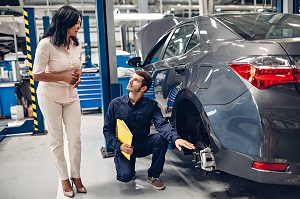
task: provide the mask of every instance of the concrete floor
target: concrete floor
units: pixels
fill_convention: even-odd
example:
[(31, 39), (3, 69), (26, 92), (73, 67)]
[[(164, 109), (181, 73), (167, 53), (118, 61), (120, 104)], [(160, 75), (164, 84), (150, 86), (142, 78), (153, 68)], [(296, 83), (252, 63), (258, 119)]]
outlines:
[[(147, 199), (160, 198), (191, 199), (195, 198), (200, 199), (281, 199), (299, 199), (300, 191), (299, 187), (272, 185), (266, 185), (253, 182), (220, 172), (212, 172), (208, 177), (204, 177), (195, 169), (190, 156), (185, 156), (176, 149), (167, 151), (166, 162), (161, 178), (165, 183), (167, 187), (164, 191), (155, 190), (146, 180), (147, 174), (147, 170), (151, 162), (151, 156), (143, 158), (137, 159), (136, 169), (137, 173), (137, 179), (128, 183), (121, 183), (116, 180), (113, 158), (103, 158), (100, 151), (101, 147), (105, 146), (104, 138), (102, 134), (103, 118), (101, 113), (87, 112), (82, 115), (82, 179), (88, 191), (88, 194), (76, 194), (74, 198), (94, 199), (98, 198), (105, 199), (140, 198)], [(55, 199), (66, 198), (63, 194), (56, 170), (54, 166), (50, 152), (48, 135), (31, 136), (31, 135), (7, 137), (0, 143), (0, 199)]]

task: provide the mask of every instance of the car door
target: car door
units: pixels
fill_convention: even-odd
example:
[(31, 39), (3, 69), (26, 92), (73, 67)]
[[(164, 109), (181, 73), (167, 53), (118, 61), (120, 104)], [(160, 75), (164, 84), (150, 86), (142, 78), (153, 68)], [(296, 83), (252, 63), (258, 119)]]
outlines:
[(149, 64), (144, 68), (152, 73), (153, 79), (155, 98), (162, 110), (163, 115), (170, 118), (174, 100), (179, 89), (179, 86), (184, 79), (183, 75), (185, 70), (190, 64), (194, 58), (194, 53), (189, 53), (191, 49), (198, 44), (198, 34), (195, 27), (195, 23), (187, 23), (176, 27), (171, 31), (170, 31), (168, 35), (163, 38), (165, 41), (160, 43), (155, 54), (153, 54), (152, 58)]

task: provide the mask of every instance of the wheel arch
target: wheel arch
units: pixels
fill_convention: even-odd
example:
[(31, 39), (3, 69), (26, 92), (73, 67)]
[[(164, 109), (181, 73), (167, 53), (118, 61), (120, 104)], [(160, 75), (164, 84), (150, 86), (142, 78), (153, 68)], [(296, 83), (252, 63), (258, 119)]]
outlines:
[(212, 146), (215, 145), (211, 136), (213, 132), (212, 131), (211, 126), (209, 120), (201, 103), (197, 96), (194, 93), (187, 89), (180, 90), (175, 99), (172, 114), (171, 120), (174, 124), (176, 130), (181, 137), (195, 144), (200, 141), (207, 146), (211, 146), (213, 149), (217, 148)]

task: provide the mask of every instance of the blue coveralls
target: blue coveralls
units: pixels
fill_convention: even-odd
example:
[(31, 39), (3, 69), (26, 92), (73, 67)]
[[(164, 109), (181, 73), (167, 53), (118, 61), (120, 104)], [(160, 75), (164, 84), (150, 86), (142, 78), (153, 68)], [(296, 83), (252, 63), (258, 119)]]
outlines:
[[(168, 146), (169, 141), (173, 143), (180, 137), (168, 121), (162, 116), (160, 108), (158, 106), (156, 101), (143, 96), (134, 106), (130, 101), (128, 95), (124, 95), (112, 100), (109, 105), (105, 118), (103, 133), (108, 144), (114, 148), (114, 159), (118, 180), (124, 182), (129, 182), (135, 174), (135, 165), (136, 157), (144, 157), (152, 154), (152, 162), (150, 167), (148, 170), (148, 176), (151, 177), (158, 178), (162, 172), (165, 160), (165, 156)], [(133, 140), (132, 145), (134, 148), (129, 162), (120, 151), (121, 142), (116, 137), (116, 119), (122, 119), (128, 127), (133, 135)], [(153, 123), (158, 133), (154, 134), (150, 134), (150, 127)]]

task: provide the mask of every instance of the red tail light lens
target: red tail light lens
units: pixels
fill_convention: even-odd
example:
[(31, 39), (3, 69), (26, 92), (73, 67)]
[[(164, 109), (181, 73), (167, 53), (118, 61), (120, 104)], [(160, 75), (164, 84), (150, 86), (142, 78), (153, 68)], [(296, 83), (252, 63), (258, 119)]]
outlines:
[(287, 57), (279, 56), (261, 56), (259, 57), (246, 57), (234, 60), (233, 62), (229, 63), (229, 66), (237, 73), (242, 77), (251, 83), (251, 84), (260, 89), (264, 89), (271, 86), (275, 85), (291, 83), (300, 82), (300, 74), (299, 69), (296, 69), (289, 64), (289, 60)]
[(297, 82), (300, 83), (300, 68), (299, 66), (296, 70), (296, 74)]
[(297, 82), (300, 83), (300, 56), (299, 55), (297, 56), (292, 56), (293, 59), (295, 63), (296, 69), (296, 74)]
[(274, 163), (258, 162), (253, 162), (252, 168), (258, 169), (258, 170), (275, 171), (286, 171), (286, 170), (288, 166), (288, 164), (282, 163)]

